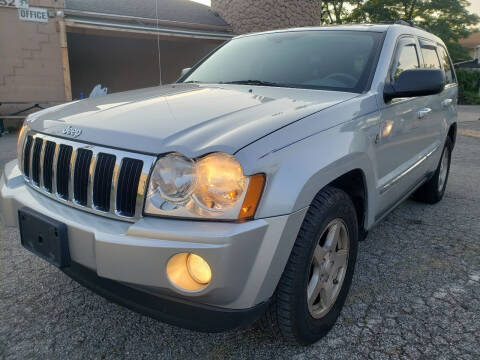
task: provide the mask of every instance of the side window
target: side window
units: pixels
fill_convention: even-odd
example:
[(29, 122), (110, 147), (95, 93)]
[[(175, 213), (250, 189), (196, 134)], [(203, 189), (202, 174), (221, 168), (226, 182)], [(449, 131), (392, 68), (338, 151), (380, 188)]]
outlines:
[(393, 80), (397, 79), (402, 72), (406, 70), (415, 69), (419, 68), (419, 61), (416, 46), (415, 44), (404, 44), (399, 47), (395, 63), (392, 70), (392, 78)]
[(443, 46), (439, 46), (438, 48), (440, 57), (442, 63), (443, 69), (445, 73), (446, 83), (449, 84), (455, 83), (455, 76), (453, 71), (453, 67), (448, 56), (447, 52)]
[(430, 45), (426, 46), (422, 46), (422, 48), (421, 49), (424, 61), (424, 67), (426, 68), (435, 69), (439, 69), (441, 68), (439, 58), (437, 54), (436, 48), (433, 46), (428, 46)]

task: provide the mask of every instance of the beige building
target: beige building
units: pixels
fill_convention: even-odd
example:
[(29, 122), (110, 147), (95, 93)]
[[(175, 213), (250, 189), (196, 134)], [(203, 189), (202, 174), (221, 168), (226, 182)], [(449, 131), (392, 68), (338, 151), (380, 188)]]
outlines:
[(467, 38), (463, 39), (462, 38), (459, 42), (460, 44), (469, 50), (470, 56), (474, 59), (480, 59), (480, 32), (476, 32), (472, 34)]
[(16, 106), (8, 106), (5, 102), (62, 102), (66, 100), (64, 85), (64, 76), (62, 70), (62, 59), (59, 28), (55, 16), (55, 10), (64, 8), (63, 0), (56, 1), (50, 0), (30, 0), (31, 7), (40, 7), (46, 9), (48, 15), (47, 22), (29, 21), (20, 20), (19, 9), (12, 6), (0, 6), (0, 104), (0, 115), (26, 105), (21, 103)]
[[(29, 112), (16, 113), (38, 103), (43, 107), (88, 96), (94, 86), (100, 84), (110, 92), (114, 92), (174, 82), (182, 69), (192, 65), (235, 34), (281, 28), (318, 25), (320, 21), (321, 1), (312, 0), (212, 0), (212, 8), (187, 0), (11, 0), (12, 6), (0, 5), (0, 116), (11, 115), (5, 122), (6, 127), (21, 121), (20, 117)], [(16, 8), (23, 2), (29, 8)]]

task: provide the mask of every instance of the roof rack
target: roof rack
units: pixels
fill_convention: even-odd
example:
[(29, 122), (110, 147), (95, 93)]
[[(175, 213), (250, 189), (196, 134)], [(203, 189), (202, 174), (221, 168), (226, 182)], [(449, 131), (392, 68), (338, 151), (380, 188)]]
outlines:
[(405, 25), (405, 26), (416, 27), (412, 21), (411, 20), (407, 20), (401, 19), (396, 21), (395, 20), (394, 24)]
[(394, 24), (396, 24), (413, 27), (417, 29), (423, 30), (428, 32), (428, 31), (421, 27), (416, 25), (415, 24), (414, 22), (410, 20), (401, 19), (394, 22)]

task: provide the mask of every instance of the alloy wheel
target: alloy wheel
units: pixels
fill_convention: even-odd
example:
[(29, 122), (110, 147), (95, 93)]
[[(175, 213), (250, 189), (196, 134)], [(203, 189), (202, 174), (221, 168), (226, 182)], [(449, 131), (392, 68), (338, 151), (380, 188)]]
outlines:
[(440, 164), (439, 174), (438, 181), (438, 192), (442, 192), (445, 185), (446, 179), (447, 179), (450, 153), (447, 147), (444, 150)]
[(347, 269), (350, 244), (350, 240), (346, 226), (343, 220), (339, 219), (333, 219), (326, 227), (322, 233), (315, 248), (310, 269), (310, 275), (307, 287), (307, 301), (309, 311), (312, 317), (317, 319), (321, 318), (327, 314), (335, 302), (341, 290)]

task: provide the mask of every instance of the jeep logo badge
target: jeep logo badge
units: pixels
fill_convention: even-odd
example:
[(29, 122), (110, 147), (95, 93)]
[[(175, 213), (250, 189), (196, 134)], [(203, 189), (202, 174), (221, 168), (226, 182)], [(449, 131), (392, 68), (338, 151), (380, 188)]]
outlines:
[(70, 136), (74, 138), (78, 137), (82, 133), (82, 129), (78, 128), (75, 128), (71, 126), (67, 126), (67, 127), (63, 129), (62, 133), (67, 136)]

